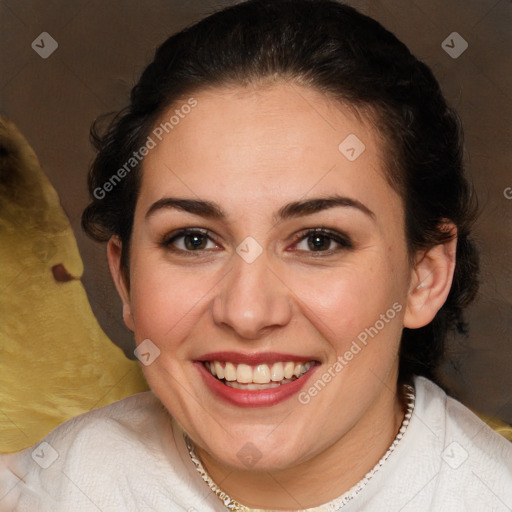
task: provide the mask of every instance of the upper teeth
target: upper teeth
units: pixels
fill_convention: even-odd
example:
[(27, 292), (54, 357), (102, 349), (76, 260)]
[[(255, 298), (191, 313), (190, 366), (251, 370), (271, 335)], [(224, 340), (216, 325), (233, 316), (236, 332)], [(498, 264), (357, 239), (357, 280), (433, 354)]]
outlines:
[(294, 376), (298, 378), (309, 370), (315, 361), (297, 363), (293, 362), (278, 362), (270, 365), (266, 364), (260, 364), (255, 366), (251, 366), (246, 364), (236, 364), (229, 362), (209, 361), (204, 363), (214, 377), (228, 381), (234, 381), (245, 384), (254, 383), (263, 384), (271, 382), (279, 382), (285, 379), (290, 379)]

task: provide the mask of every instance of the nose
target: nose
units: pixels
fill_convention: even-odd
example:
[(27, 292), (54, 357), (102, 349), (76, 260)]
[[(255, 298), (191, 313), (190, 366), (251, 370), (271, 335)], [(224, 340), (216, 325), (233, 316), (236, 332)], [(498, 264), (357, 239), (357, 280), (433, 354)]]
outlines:
[(231, 270), (220, 283), (221, 288), (213, 303), (213, 318), (216, 325), (233, 330), (240, 338), (256, 340), (272, 329), (284, 326), (290, 322), (292, 314), (292, 306), (290, 292), (276, 271), (269, 266), (269, 262), (264, 253), (250, 264), (236, 254), (233, 255), (233, 266)]

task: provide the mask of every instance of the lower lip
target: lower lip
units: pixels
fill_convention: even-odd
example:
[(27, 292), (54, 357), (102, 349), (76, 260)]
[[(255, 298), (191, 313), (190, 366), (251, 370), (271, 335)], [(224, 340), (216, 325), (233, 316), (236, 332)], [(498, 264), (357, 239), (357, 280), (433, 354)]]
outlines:
[(278, 387), (259, 390), (243, 390), (230, 387), (214, 377), (206, 368), (203, 363), (195, 361), (194, 364), (198, 369), (205, 383), (214, 394), (233, 405), (240, 407), (264, 407), (276, 405), (297, 393), (303, 388), (319, 365), (315, 364), (301, 377), (289, 383), (282, 384)]

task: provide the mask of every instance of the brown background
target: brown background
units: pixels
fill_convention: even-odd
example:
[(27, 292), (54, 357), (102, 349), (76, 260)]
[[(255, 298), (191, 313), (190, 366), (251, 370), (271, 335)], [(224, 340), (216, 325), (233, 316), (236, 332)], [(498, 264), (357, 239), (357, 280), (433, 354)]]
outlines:
[[(89, 125), (100, 114), (122, 107), (139, 74), (151, 59), (155, 47), (172, 33), (221, 7), (235, 2), (156, 0), (136, 1), (116, 0), (3, 0), (0, 5), (0, 108), (3, 114), (15, 122), (35, 149), (47, 174), (57, 191), (74, 230), (86, 269), (83, 278), (94, 312), (108, 335), (130, 355), (133, 351), (133, 339), (121, 322), (121, 306), (109, 279), (104, 247), (87, 239), (80, 229), (80, 213), (87, 202), (86, 171), (93, 155), (88, 140)], [(430, 1), (390, 0), (383, 2), (370, 0), (347, 2), (379, 21), (406, 43), (415, 54), (429, 64), (440, 81), (448, 99), (458, 110), (463, 120), (466, 134), (466, 159), (483, 207), (476, 234), (482, 253), (482, 285), (479, 301), (470, 311), (470, 339), (452, 341), (443, 371), (456, 396), (469, 406), (512, 422), (512, 200), (505, 199), (504, 190), (512, 186), (511, 159), (512, 84), (511, 61), (512, 37), (512, 4), (510, 0), (436, 0)], [(441, 42), (455, 30), (469, 43), (469, 47), (458, 59), (453, 59), (441, 48)], [(48, 59), (42, 59), (30, 46), (42, 32), (48, 32), (60, 45)]]

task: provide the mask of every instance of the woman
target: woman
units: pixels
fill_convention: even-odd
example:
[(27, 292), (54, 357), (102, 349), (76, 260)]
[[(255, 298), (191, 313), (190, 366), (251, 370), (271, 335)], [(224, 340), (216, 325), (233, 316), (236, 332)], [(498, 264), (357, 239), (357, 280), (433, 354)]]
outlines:
[(469, 235), (477, 207), (463, 170), (460, 127), (455, 113), (448, 107), (430, 70), (378, 23), (351, 8), (329, 0), (253, 0), (230, 7), (167, 39), (133, 90), (129, 107), (118, 115), (104, 135), (95, 137), (98, 153), (88, 178), (92, 201), (83, 214), (83, 228), (96, 239), (106, 241), (111, 272), (123, 303), (123, 320), (134, 333), (138, 356), (152, 392), (138, 394), (68, 421), (49, 434), (38, 447), (4, 458), (4, 476), (17, 488), (7, 496), (12, 510), (157, 510), (165, 511), (279, 510), (416, 511), (507, 510), (512, 506), (512, 447), (433, 382), (448, 331), (465, 329), (461, 313), (477, 293), (478, 258)]

